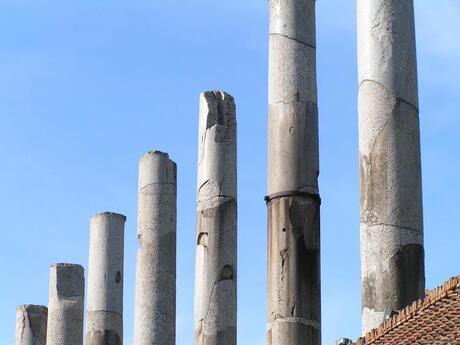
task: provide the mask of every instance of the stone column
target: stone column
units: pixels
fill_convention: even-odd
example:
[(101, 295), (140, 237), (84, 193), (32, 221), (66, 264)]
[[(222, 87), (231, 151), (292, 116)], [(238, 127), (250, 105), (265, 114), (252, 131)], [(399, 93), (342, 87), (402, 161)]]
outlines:
[(196, 267), (195, 292), (195, 345), (236, 345), (237, 335), (236, 329), (237, 325), (237, 221), (236, 122), (235, 105), (233, 97), (222, 91), (201, 93), (200, 100), (198, 169), (197, 198)]
[(47, 307), (39, 305), (22, 305), (17, 307), (16, 312), (16, 336), (15, 345), (45, 345), (46, 343), (47, 323), (48, 311)]
[(74, 264), (57, 263), (51, 266), (50, 271), (47, 335), (46, 345), (83, 345), (83, 321), (84, 299), (84, 270), (82, 266)]
[(385, 310), (399, 310), (424, 296), (424, 267), (422, 193), (416, 57), (413, 0), (358, 0), (357, 6), (358, 12), (359, 120), (360, 185), (361, 199), (361, 260), (362, 278), (362, 321), (363, 333), (383, 323)]
[(134, 341), (134, 345), (175, 345), (176, 299), (176, 184), (177, 179), (176, 165), (166, 153), (156, 151), (147, 153), (140, 159), (139, 174), (138, 211), (138, 234), (139, 246), (137, 256)]
[(267, 344), (272, 345), (288, 345), (321, 344), (320, 247), (320, 199), (318, 185), (319, 167), (316, 74), (315, 0), (293, 0), (289, 1), (269, 0), (270, 16), (269, 59), (269, 108), (268, 131), (268, 194), (266, 198), (268, 210), (268, 326)]
[(123, 341), (123, 279), (124, 245), (124, 225), (127, 218), (123, 215), (107, 212), (92, 216), (90, 224), (90, 242), (88, 274), (88, 303), (86, 345), (121, 345)]

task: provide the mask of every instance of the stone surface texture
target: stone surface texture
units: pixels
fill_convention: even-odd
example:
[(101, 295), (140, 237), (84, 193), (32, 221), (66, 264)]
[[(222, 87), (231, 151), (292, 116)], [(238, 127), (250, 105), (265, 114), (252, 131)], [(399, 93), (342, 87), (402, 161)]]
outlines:
[(424, 262), (421, 163), (416, 57), (413, 1), (381, 0), (370, 1), (358, 0), (358, 39), (359, 97), (358, 101), (361, 211), (361, 259), (362, 281), (362, 327), (364, 333), (380, 325), (384, 320), (385, 310), (399, 310), (424, 296)]
[(47, 334), (46, 345), (83, 345), (83, 324), (84, 302), (84, 270), (81, 265), (71, 264), (59, 263), (50, 266), (49, 296)]
[(269, 69), (268, 165), (268, 194), (267, 198), (268, 214), (268, 326), (267, 345), (296, 345), (311, 344), (316, 345), (321, 343), (320, 247), (320, 202), (318, 185), (319, 167), (317, 96), (316, 75), (315, 0), (294, 0), (288, 1), (270, 0)]
[(200, 99), (198, 167), (197, 196), (196, 266), (195, 293), (195, 345), (236, 345), (237, 331), (237, 194), (237, 161), (236, 116), (235, 105), (233, 97), (222, 91), (214, 91), (201, 94)]
[(104, 212), (92, 217), (90, 223), (90, 243), (88, 277), (88, 292), (86, 332), (86, 345), (121, 345), (123, 341), (123, 274), (124, 252), (124, 225), (126, 220), (125, 216), (116, 213)]
[(175, 345), (176, 303), (176, 209), (177, 169), (175, 164), (166, 153), (155, 151), (146, 153), (140, 160), (139, 173), (138, 208), (138, 237), (139, 245), (137, 257), (134, 340), (135, 345)]
[(16, 334), (15, 345), (45, 345), (46, 343), (47, 323), (48, 311), (47, 307), (39, 305), (22, 305), (17, 307), (16, 312)]

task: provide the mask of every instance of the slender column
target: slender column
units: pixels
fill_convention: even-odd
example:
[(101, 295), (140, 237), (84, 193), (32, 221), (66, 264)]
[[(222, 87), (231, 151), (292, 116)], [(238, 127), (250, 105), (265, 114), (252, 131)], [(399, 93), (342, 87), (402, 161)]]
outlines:
[(44, 306), (38, 305), (22, 305), (17, 307), (16, 312), (16, 336), (15, 345), (45, 345), (46, 341), (48, 308)]
[(87, 324), (86, 345), (121, 345), (123, 341), (123, 281), (124, 235), (124, 225), (127, 218), (123, 215), (107, 212), (92, 216), (90, 224), (90, 248), (89, 252)]
[(235, 103), (233, 97), (222, 91), (201, 93), (200, 100), (198, 170), (197, 197), (196, 268), (195, 291), (195, 345), (235, 345), (237, 336), (237, 273), (237, 220), (236, 123)]
[(156, 151), (147, 153), (140, 159), (139, 172), (138, 215), (138, 234), (139, 246), (137, 256), (134, 345), (175, 345), (176, 299), (176, 184), (177, 179), (176, 165), (166, 153)]
[(293, 0), (289, 1), (269, 0), (270, 14), (269, 58), (269, 108), (268, 131), (268, 194), (266, 198), (268, 210), (268, 327), (267, 344), (272, 345), (288, 345), (321, 344), (320, 259), (320, 201), (318, 185), (319, 166), (316, 76), (315, 0)]
[(57, 263), (51, 266), (50, 271), (48, 314), (47, 335), (46, 345), (83, 345), (83, 322), (84, 300), (84, 270), (82, 266), (74, 264)]
[(385, 311), (400, 310), (414, 301), (424, 296), (424, 259), (423, 236), (422, 195), (416, 56), (413, 0), (358, 0), (358, 8), (359, 122), (360, 183), (361, 201), (362, 331), (369, 331), (384, 321)]

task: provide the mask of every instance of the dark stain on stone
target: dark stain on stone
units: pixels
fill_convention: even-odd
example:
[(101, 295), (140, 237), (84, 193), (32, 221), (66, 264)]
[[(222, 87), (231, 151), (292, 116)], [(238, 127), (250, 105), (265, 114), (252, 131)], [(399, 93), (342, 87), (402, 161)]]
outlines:
[(86, 337), (86, 345), (122, 345), (122, 342), (117, 332), (110, 330), (106, 330), (104, 331), (93, 331), (88, 333)]
[(224, 265), (221, 271), (220, 278), (221, 282), (223, 280), (231, 280), (233, 277), (233, 270), (231, 266), (229, 265)]
[(117, 284), (120, 283), (121, 279), (121, 272), (119, 271), (117, 271), (115, 277), (115, 281)]
[(424, 297), (425, 290), (424, 271), (424, 250), (422, 245), (418, 244), (409, 244), (402, 247), (389, 261), (389, 269), (378, 276), (375, 274), (370, 274), (363, 279), (362, 294), (362, 306), (378, 311), (383, 311), (386, 309), (400, 310), (417, 300)]

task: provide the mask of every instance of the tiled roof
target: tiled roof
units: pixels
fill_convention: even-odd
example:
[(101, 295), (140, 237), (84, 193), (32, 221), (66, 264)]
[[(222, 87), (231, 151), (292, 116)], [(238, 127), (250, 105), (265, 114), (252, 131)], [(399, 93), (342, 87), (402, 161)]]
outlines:
[(417, 301), (386, 321), (377, 328), (366, 334), (364, 338), (359, 338), (355, 345), (434, 345), (447, 345), (460, 344), (460, 275), (446, 281), (443, 285), (429, 292), (423, 300)]

